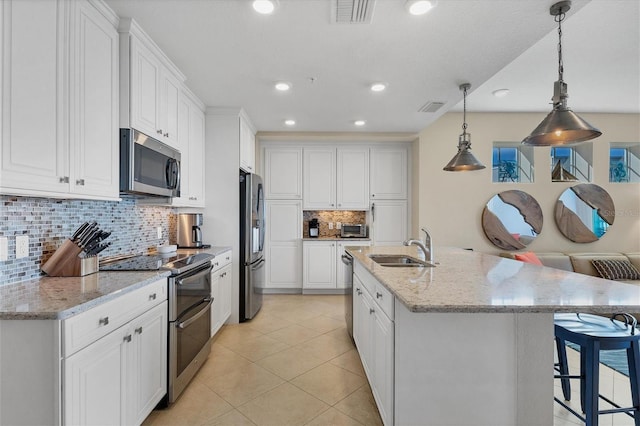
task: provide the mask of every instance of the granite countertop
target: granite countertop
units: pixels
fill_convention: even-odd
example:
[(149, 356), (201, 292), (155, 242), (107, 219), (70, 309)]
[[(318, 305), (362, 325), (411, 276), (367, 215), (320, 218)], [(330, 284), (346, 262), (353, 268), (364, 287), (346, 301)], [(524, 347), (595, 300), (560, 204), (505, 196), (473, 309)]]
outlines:
[(454, 248), (434, 248), (436, 267), (383, 267), (368, 258), (368, 254), (405, 254), (424, 259), (422, 252), (416, 247), (373, 247), (347, 248), (349, 253), (387, 288), (412, 312), (532, 312), (591, 312), (595, 313), (640, 312), (640, 287), (558, 269), (538, 266), (496, 256)]
[[(0, 320), (17, 320), (21, 319), (40, 320), (62, 320), (87, 310), (158, 280), (170, 276), (170, 271), (108, 271), (100, 272), (81, 277), (49, 277), (45, 276), (25, 281), (0, 286)], [(179, 253), (194, 254), (206, 252), (217, 256), (232, 249), (222, 246), (205, 249), (179, 249)]]

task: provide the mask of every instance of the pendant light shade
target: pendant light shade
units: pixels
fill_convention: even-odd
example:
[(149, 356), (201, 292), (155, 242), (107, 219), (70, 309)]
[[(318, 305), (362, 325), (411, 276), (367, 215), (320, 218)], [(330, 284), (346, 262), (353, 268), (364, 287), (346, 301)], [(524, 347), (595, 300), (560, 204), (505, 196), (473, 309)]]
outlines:
[(549, 13), (557, 18), (558, 26), (559, 42), (558, 46), (559, 60), (559, 78), (554, 84), (553, 109), (541, 123), (535, 128), (531, 134), (522, 141), (523, 144), (533, 146), (553, 146), (577, 143), (599, 137), (602, 133), (568, 108), (567, 103), (567, 85), (563, 80), (562, 43), (562, 35), (561, 24), (571, 6), (571, 1), (565, 0), (552, 5)]
[(466, 99), (467, 91), (471, 86), (468, 82), (458, 87), (464, 92), (463, 115), (463, 133), (459, 135), (458, 148), (458, 152), (443, 169), (445, 171), (471, 171), (484, 169), (486, 167), (474, 157), (471, 151), (471, 145), (470, 134), (466, 132), (467, 127), (466, 118)]

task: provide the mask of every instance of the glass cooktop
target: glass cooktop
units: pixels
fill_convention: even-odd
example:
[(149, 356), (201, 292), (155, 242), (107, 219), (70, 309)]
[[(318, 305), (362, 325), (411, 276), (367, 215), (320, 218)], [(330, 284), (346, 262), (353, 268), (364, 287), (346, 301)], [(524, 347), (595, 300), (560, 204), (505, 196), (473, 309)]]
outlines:
[(207, 262), (214, 258), (212, 254), (200, 253), (191, 255), (175, 253), (163, 254), (140, 255), (129, 258), (106, 263), (100, 266), (100, 271), (142, 271), (169, 270), (178, 273), (194, 268)]

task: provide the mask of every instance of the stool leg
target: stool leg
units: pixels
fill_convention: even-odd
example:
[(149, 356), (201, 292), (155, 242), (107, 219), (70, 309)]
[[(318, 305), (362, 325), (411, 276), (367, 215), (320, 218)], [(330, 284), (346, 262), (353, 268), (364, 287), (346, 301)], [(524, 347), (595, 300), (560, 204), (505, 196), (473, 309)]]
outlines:
[(640, 372), (640, 349), (638, 341), (632, 341), (630, 346), (627, 350), (627, 355), (629, 370), (629, 377), (631, 386), (632, 402), (637, 411), (634, 411), (634, 418), (635, 426), (640, 426), (640, 401), (640, 381), (638, 375)]
[[(584, 394), (584, 405), (586, 420), (586, 426), (597, 426), (599, 414), (598, 412), (599, 386), (599, 353), (600, 345), (597, 340), (588, 342), (586, 347), (581, 348), (584, 352), (585, 365), (584, 378), (585, 385)], [(581, 357), (582, 359), (582, 350)]]
[[(559, 365), (559, 369), (560, 375), (568, 375), (569, 373), (566, 351), (565, 341), (562, 339), (556, 337), (556, 346)], [(568, 378), (561, 378), (561, 384), (564, 398), (566, 401), (570, 401), (571, 397), (570, 382)]]

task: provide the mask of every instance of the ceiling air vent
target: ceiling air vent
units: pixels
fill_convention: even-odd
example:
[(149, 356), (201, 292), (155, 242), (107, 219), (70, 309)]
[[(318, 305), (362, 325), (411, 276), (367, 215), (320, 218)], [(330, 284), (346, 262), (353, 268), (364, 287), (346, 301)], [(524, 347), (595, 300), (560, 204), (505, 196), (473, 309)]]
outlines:
[(443, 102), (428, 102), (418, 109), (419, 112), (430, 113), (436, 112), (438, 110), (446, 103)]
[(350, 24), (357, 23), (371, 23), (376, 0), (333, 0), (332, 21), (335, 23), (346, 23)]

